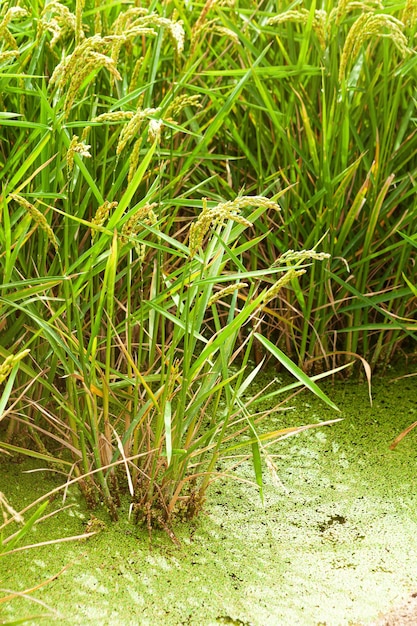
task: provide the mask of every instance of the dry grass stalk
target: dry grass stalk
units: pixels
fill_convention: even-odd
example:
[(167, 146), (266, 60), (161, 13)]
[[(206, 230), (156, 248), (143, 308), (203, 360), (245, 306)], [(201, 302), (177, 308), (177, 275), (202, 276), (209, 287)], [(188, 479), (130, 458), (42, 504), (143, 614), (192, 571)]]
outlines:
[(20, 513), (16, 512), (13, 508), (8, 502), (4, 494), (0, 491), (0, 509), (2, 510), (3, 518), (4, 522), (8, 521), (10, 517), (16, 522), (20, 523), (24, 523), (24, 520)]

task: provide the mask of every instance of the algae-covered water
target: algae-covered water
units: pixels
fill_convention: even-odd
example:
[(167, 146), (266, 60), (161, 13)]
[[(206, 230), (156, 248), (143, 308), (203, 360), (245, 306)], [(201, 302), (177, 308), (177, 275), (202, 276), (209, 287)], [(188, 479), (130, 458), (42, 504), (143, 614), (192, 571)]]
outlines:
[[(416, 389), (417, 377), (392, 381), (393, 375), (373, 382), (373, 407), (369, 403), (367, 384), (350, 381), (321, 385), (341, 409), (342, 422), (308, 431), (274, 445), (272, 449), (282, 485), (277, 485), (265, 470), (265, 492), (263, 505), (254, 486), (224, 478), (213, 484), (204, 513), (194, 522), (175, 528), (182, 547), (176, 546), (164, 532), (154, 532), (150, 546), (147, 531), (128, 522), (126, 505), (117, 524), (108, 523), (104, 510), (94, 513), (107, 524), (101, 533), (86, 541), (47, 546), (0, 558), (0, 587), (22, 593), (65, 569), (57, 578), (30, 594), (0, 604), (3, 623), (34, 615), (44, 616), (44, 623), (119, 625), (181, 625), (204, 626), (226, 624), (261, 626), (370, 624), (379, 615), (417, 589), (417, 515), (416, 472), (417, 429), (411, 432), (393, 452), (388, 446), (397, 435), (417, 419)], [(0, 467), (0, 491), (5, 492), (14, 508), (19, 508), (58, 483), (56, 476), (46, 472), (27, 474), (28, 462), (4, 462)], [(41, 541), (83, 533), (90, 516), (75, 488), (66, 498), (73, 506), (36, 526), (29, 541)], [(339, 417), (307, 392), (290, 401), (293, 408), (272, 417), (278, 426), (308, 424)], [(253, 479), (250, 463), (237, 468), (235, 475)], [(33, 618), (24, 623), (38, 624), (42, 618)]]

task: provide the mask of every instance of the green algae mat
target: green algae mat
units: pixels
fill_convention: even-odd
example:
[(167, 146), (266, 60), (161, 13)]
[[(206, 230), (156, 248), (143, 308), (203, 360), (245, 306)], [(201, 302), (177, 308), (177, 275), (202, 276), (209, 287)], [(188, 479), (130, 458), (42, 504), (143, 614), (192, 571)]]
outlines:
[[(154, 531), (150, 543), (147, 530), (128, 522), (128, 504), (120, 509), (120, 521), (111, 525), (103, 509), (93, 513), (105, 525), (101, 532), (88, 540), (50, 545), (0, 557), (1, 623), (52, 624), (206, 626), (225, 624), (264, 626), (367, 625), (417, 591), (417, 514), (416, 473), (417, 429), (410, 432), (394, 451), (388, 447), (399, 433), (417, 420), (417, 377), (395, 379), (394, 373), (373, 382), (373, 407), (369, 402), (367, 384), (349, 381), (321, 385), (340, 408), (343, 421), (289, 438), (269, 448), (279, 473), (280, 484), (265, 471), (264, 503), (254, 485), (250, 461), (232, 471), (233, 478), (214, 481), (203, 513), (195, 521), (175, 528), (176, 544), (163, 531)], [(23, 473), (34, 465), (17, 459), (4, 461), (0, 468), (0, 490), (6, 494), (13, 507), (18, 509), (63, 481), (49, 471)], [(66, 495), (66, 509), (37, 525), (29, 537), (29, 542), (40, 542), (84, 533), (91, 516), (74, 488)], [(287, 403), (287, 409), (270, 417), (279, 426), (319, 423), (339, 416), (305, 391)], [(29, 594), (7, 600), (11, 591), (22, 593), (50, 580)], [(62, 507), (62, 499), (57, 499), (51, 506)]]

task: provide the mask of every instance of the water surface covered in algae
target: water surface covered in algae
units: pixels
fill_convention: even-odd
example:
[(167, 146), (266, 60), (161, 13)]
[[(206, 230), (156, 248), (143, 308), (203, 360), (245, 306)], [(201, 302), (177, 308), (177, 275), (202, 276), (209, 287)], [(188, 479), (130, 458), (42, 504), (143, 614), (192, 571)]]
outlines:
[[(260, 500), (256, 487), (230, 479), (218, 479), (209, 492), (205, 510), (198, 519), (174, 529), (182, 547), (177, 547), (164, 532), (154, 531), (151, 547), (146, 530), (129, 523), (127, 505), (120, 512), (120, 521), (111, 525), (103, 509), (93, 513), (106, 524), (104, 530), (87, 541), (46, 546), (0, 558), (0, 587), (20, 592), (33, 587), (67, 567), (56, 579), (29, 595), (48, 607), (20, 597), (0, 604), (3, 623), (34, 615), (44, 616), (44, 623), (67, 624), (201, 626), (228, 624), (260, 626), (370, 625), (377, 616), (417, 590), (417, 517), (416, 472), (417, 429), (411, 432), (393, 452), (388, 446), (397, 435), (417, 419), (416, 377), (392, 381), (394, 374), (373, 383), (373, 407), (369, 403), (367, 384), (354, 381), (320, 384), (341, 409), (342, 422), (311, 430), (273, 445), (272, 452), (282, 485), (278, 485), (265, 469), (264, 503)], [(18, 509), (59, 483), (59, 478), (49, 472), (21, 473), (34, 463), (5, 461), (0, 467), (0, 489)], [(83, 533), (90, 516), (75, 488), (66, 498), (73, 506), (36, 526), (29, 538), (30, 543)], [(287, 405), (292, 407), (269, 418), (265, 429), (275, 427), (315, 423), (339, 416), (305, 391)], [(237, 476), (253, 480), (250, 461), (233, 472)], [(41, 624), (41, 617), (29, 619), (26, 624)]]

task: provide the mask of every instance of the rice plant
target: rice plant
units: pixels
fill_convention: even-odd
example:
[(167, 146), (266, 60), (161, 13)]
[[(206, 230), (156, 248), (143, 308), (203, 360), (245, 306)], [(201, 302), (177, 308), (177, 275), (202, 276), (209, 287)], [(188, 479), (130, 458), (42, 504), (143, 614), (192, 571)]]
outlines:
[[(329, 257), (312, 249), (278, 255), (265, 267), (248, 266), (254, 247), (264, 245), (265, 235), (257, 224), (278, 219), (287, 186), (285, 180), (261, 193), (247, 193), (233, 177), (229, 153), (221, 154), (218, 138), (227, 132), (228, 119), (267, 52), (264, 48), (236, 80), (221, 79), (225, 67), (238, 64), (245, 49), (238, 32), (238, 14), (230, 24), (222, 22), (223, 8), (210, 17), (211, 2), (192, 12), (174, 2), (138, 7), (115, 3), (85, 7), (82, 1), (64, 4), (57, 2), (4, 5), (1, 16), (2, 169), (1, 272), (1, 374), (10, 377), (2, 395), (3, 450), (40, 459), (78, 483), (91, 507), (103, 499), (113, 520), (121, 497), (129, 492), (132, 516), (151, 527), (158, 525), (171, 532), (172, 521), (198, 514), (221, 457), (240, 449), (253, 458), (254, 476), (262, 493), (262, 456), (275, 471), (264, 442), (304, 430), (306, 426), (262, 432), (259, 414), (245, 395), (260, 368), (250, 363), (254, 341), (272, 351), (287, 368), (290, 361), (263, 341), (260, 329), (273, 301), (313, 265)], [(289, 367), (298, 380), (336, 409), (314, 382), (293, 364)], [(208, 59), (204, 51), (227, 41), (227, 54)], [(220, 65), (202, 81), (202, 70), (214, 61)]]
[[(358, 353), (375, 365), (387, 362), (410, 333), (400, 319), (415, 314), (415, 298), (402, 279), (402, 272), (412, 261), (412, 249), (397, 233), (399, 229), (412, 235), (415, 229), (414, 191), (416, 142), (414, 123), (414, 11), (411, 1), (393, 5), (371, 0), (363, 2), (303, 2), (295, 7), (273, 3), (194, 3), (184, 7), (175, 2), (150, 2), (124, 11), (119, 3), (84, 7), (84, 3), (32, 3), (3, 9), (2, 85), (4, 118), (10, 137), (25, 131), (35, 142), (43, 137), (43, 164), (54, 154), (60, 155), (42, 172), (43, 186), (51, 194), (63, 193), (77, 154), (82, 172), (71, 177), (72, 200), (79, 208), (77, 216), (90, 221), (94, 209), (86, 207), (91, 195), (96, 208), (117, 197), (128, 169), (130, 181), (144, 150), (145, 137), (163, 136), (151, 162), (158, 172), (158, 181), (149, 171), (140, 185), (158, 184), (160, 198), (169, 195), (173, 203), (172, 223), (193, 216), (198, 208), (191, 197), (231, 200), (242, 187), (245, 194), (274, 196), (289, 186), (279, 216), (264, 216), (255, 227), (265, 240), (248, 253), (246, 262), (252, 269), (267, 267), (287, 249), (311, 249), (317, 245), (332, 258), (281, 291), (273, 305), (264, 329), (307, 369), (321, 357), (328, 366)], [(15, 148), (11, 155), (22, 156), (28, 148), (10, 139)], [(5, 176), (14, 166), (13, 158), (7, 160)], [(67, 169), (59, 160), (67, 149)], [(25, 170), (18, 166), (16, 173), (22, 182)], [(15, 118), (30, 111), (24, 120)]]
[(221, 148), (235, 157), (229, 164), (231, 181), (239, 181), (244, 170), (246, 188), (269, 188), (275, 190), (283, 183), (291, 188), (282, 201), (282, 211), (278, 219), (261, 221), (258, 227), (267, 236), (261, 246), (252, 251), (251, 266), (261, 266), (289, 248), (311, 248), (320, 241), (320, 249), (330, 254), (329, 262), (316, 265), (311, 272), (293, 282), (290, 289), (281, 291), (268, 322), (269, 332), (280, 345), (297, 356), (298, 362), (308, 369), (321, 358), (328, 367), (354, 353), (364, 356), (374, 367), (391, 359), (402, 342), (410, 338), (410, 331), (401, 319), (415, 316), (415, 297), (401, 276), (406, 268), (415, 275), (412, 247), (398, 234), (399, 229), (412, 237), (416, 227), (415, 194), (416, 155), (415, 108), (415, 14), (412, 3), (340, 2), (304, 2), (292, 5), (264, 2), (256, 13), (247, 12), (241, 40), (245, 42), (241, 67), (232, 64), (221, 75), (228, 78), (243, 76), (245, 69), (255, 62), (261, 48), (266, 53), (242, 90), (243, 106), (234, 108), (227, 122), (229, 133)]

